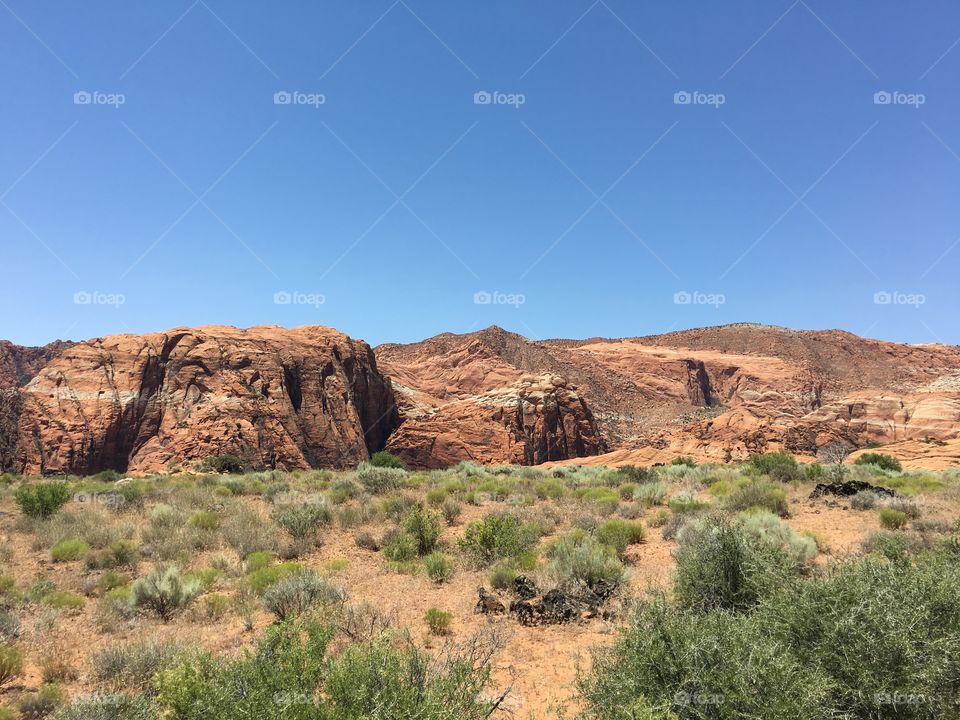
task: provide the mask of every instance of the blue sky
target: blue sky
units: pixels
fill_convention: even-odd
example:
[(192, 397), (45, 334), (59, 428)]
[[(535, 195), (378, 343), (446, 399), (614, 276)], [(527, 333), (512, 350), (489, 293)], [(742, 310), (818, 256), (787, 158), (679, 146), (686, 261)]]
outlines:
[(960, 188), (960, 6), (953, 2), (775, 0), (717, 3), (608, 0), (281, 2), (190, 0), (56, 3), (45, 0), (1, 0), (0, 227), (4, 261), (2, 337), (26, 344), (201, 324), (326, 324), (371, 342), (412, 341), (444, 331), (465, 332), (496, 324), (531, 337), (629, 336), (748, 320), (802, 328), (835, 328), (898, 341), (958, 343)]

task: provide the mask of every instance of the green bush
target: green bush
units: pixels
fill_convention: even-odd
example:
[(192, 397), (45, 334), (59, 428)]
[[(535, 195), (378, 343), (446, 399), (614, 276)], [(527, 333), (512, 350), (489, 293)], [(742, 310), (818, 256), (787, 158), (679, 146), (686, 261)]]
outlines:
[(386, 468), (391, 468), (406, 469), (400, 458), (387, 451), (377, 451), (370, 457), (369, 464), (375, 467)]
[(708, 503), (698, 500), (693, 493), (686, 491), (682, 491), (674, 494), (670, 499), (668, 505), (671, 510), (675, 513), (693, 513), (702, 510), (708, 506)]
[(319, 605), (335, 605), (343, 602), (344, 594), (317, 573), (308, 570), (285, 577), (268, 589), (264, 596), (264, 606), (281, 621), (289, 620)]
[(400, 531), (394, 531), (389, 533), (385, 536), (381, 545), (382, 549), (382, 553), (388, 560), (399, 563), (408, 562), (414, 559), (417, 555), (418, 545), (416, 539), (404, 532)]
[(769, 476), (773, 481), (784, 482), (799, 481), (804, 477), (804, 473), (792, 455), (786, 452), (775, 452), (751, 455), (749, 462), (751, 467), (761, 474)]
[(776, 515), (765, 510), (756, 510), (743, 513), (738, 520), (739, 525), (748, 537), (782, 550), (797, 572), (809, 569), (819, 552), (816, 540), (810, 536), (797, 534)]
[(547, 561), (543, 573), (545, 582), (550, 586), (568, 591), (575, 592), (584, 586), (591, 587), (602, 580), (614, 587), (620, 586), (627, 578), (626, 569), (617, 557), (615, 550), (609, 546), (602, 544), (594, 537), (582, 531), (573, 531), (558, 538), (549, 544), (545, 550)]
[(908, 518), (905, 512), (888, 507), (884, 507), (879, 512), (879, 519), (881, 527), (890, 530), (900, 530), (906, 526)]
[(784, 489), (770, 482), (762, 481), (756, 481), (732, 491), (724, 500), (724, 507), (733, 513), (754, 508), (762, 508), (782, 517), (788, 516), (788, 505)]
[(135, 580), (131, 590), (131, 601), (134, 607), (142, 607), (154, 612), (165, 621), (192, 601), (200, 591), (199, 583), (185, 581), (176, 567), (172, 566), (164, 569), (158, 568), (146, 576)]
[(83, 558), (90, 549), (89, 545), (77, 539), (68, 539), (57, 543), (50, 551), (51, 560), (55, 563), (75, 561)]
[(34, 484), (22, 485), (15, 491), (14, 496), (16, 503), (23, 513), (29, 517), (41, 519), (49, 517), (58, 511), (70, 498), (70, 492), (66, 484), (62, 482), (43, 482)]
[(20, 697), (18, 704), (21, 720), (41, 720), (53, 714), (55, 710), (66, 702), (67, 696), (63, 689), (57, 684), (44, 684), (35, 692), (26, 694)]
[(0, 689), (9, 684), (20, 675), (23, 669), (23, 656), (21, 651), (10, 645), (0, 645)]
[(696, 467), (696, 463), (692, 457), (684, 456), (678, 456), (673, 459), (670, 464), (674, 466), (684, 466), (692, 468)]
[(434, 582), (440, 584), (449, 580), (453, 572), (453, 567), (451, 559), (446, 555), (440, 552), (433, 552), (423, 557), (423, 564), (429, 578)]
[(300, 505), (288, 505), (276, 508), (271, 516), (275, 523), (285, 530), (295, 541), (301, 542), (313, 539), (315, 540), (318, 529), (322, 526), (331, 523), (332, 513), (328, 505), (317, 503), (305, 503)]
[(463, 507), (461, 503), (453, 499), (448, 497), (441, 503), (441, 512), (447, 524), (452, 526), (457, 523), (462, 513)]
[(426, 624), (431, 634), (436, 635), (448, 635), (453, 617), (452, 613), (446, 612), (431, 606), (426, 612), (424, 618)]
[(222, 523), (222, 518), (217, 513), (208, 511), (198, 511), (191, 516), (186, 523), (188, 527), (209, 531), (215, 531), (219, 529)]
[(246, 573), (252, 573), (267, 567), (271, 565), (275, 557), (273, 553), (269, 551), (258, 551), (249, 554), (245, 559), (246, 569)]
[(664, 483), (658, 481), (656, 482), (648, 482), (637, 486), (634, 491), (633, 496), (634, 501), (638, 502), (648, 507), (659, 505), (663, 503), (667, 493), (667, 489)]
[(122, 567), (136, 567), (140, 558), (139, 551), (134, 542), (127, 540), (115, 540), (108, 548), (92, 552), (86, 556), (86, 564), (89, 569), (106, 569)]
[(434, 550), (441, 531), (439, 518), (437, 514), (416, 505), (406, 517), (403, 524), (406, 531), (415, 541), (417, 545), (417, 554), (426, 555)]
[(300, 573), (304, 569), (301, 564), (294, 562), (286, 562), (276, 565), (271, 565), (259, 568), (249, 573), (246, 578), (247, 585), (255, 594), (261, 594), (278, 581), (288, 576)]
[(237, 456), (230, 454), (209, 457), (204, 460), (201, 465), (201, 471), (206, 472), (234, 474), (238, 474), (243, 472), (243, 463)]
[(148, 698), (137, 696), (130, 696), (123, 694), (101, 695), (96, 693), (79, 697), (71, 704), (60, 709), (53, 720), (159, 720), (155, 704)]
[(45, 595), (42, 599), (42, 603), (54, 609), (78, 609), (83, 607), (85, 603), (83, 596), (63, 591), (55, 591)]
[(356, 479), (370, 494), (382, 494), (402, 487), (408, 474), (400, 468), (386, 467), (380, 467), (367, 463), (361, 463), (355, 474)]
[(534, 546), (539, 538), (536, 529), (524, 524), (520, 518), (515, 515), (507, 513), (491, 513), (479, 521), (471, 522), (467, 527), (462, 538), (458, 539), (458, 544), (472, 561), (479, 565), (485, 566), (496, 560), (517, 557)]
[(420, 720), (484, 720), (492, 713), (493, 703), (482, 698), (490, 673), (488, 653), (450, 654), (434, 661), (408, 641), (402, 644), (387, 635), (361, 644), (349, 644), (337, 653), (328, 653), (333, 633), (318, 625), (284, 622), (269, 628), (255, 650), (236, 660), (225, 661), (205, 653), (191, 657), (157, 676), (158, 704), (165, 716), (179, 720), (209, 720), (212, 707), (218, 720), (317, 720), (321, 719), (354, 720), (416, 718)]
[(854, 461), (854, 465), (873, 465), (883, 470), (901, 472), (902, 468), (901, 463), (895, 458), (889, 455), (880, 453), (864, 453)]
[(146, 639), (128, 643), (111, 645), (93, 654), (90, 658), (91, 677), (98, 684), (116, 691), (127, 690), (144, 691), (148, 689), (155, 674), (160, 671), (172, 666), (186, 650), (184, 646), (172, 640)]
[(517, 569), (513, 563), (509, 561), (501, 561), (494, 564), (490, 569), (487, 576), (490, 585), (495, 589), (503, 590), (511, 588), (518, 573)]
[(612, 547), (618, 556), (622, 558), (628, 546), (643, 542), (646, 535), (642, 522), (619, 519), (610, 519), (601, 523), (595, 530), (595, 537), (600, 543)]

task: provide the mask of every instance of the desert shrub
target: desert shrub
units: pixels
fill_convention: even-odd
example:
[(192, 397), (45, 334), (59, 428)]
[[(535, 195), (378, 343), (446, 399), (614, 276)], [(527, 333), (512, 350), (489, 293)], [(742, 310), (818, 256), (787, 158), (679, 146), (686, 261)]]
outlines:
[(165, 621), (192, 601), (200, 591), (199, 583), (186, 581), (181, 577), (180, 572), (174, 565), (167, 568), (158, 568), (146, 576), (135, 580), (131, 590), (131, 601), (133, 606), (151, 610)]
[(919, 505), (912, 499), (900, 497), (895, 497), (887, 501), (886, 507), (903, 513), (909, 520), (916, 520), (920, 518), (922, 513)]
[(878, 494), (870, 490), (862, 490), (851, 496), (849, 502), (852, 509), (860, 511), (873, 509), (877, 506), (879, 499)]
[(22, 485), (15, 491), (14, 496), (17, 505), (24, 514), (31, 518), (44, 519), (56, 513), (70, 498), (70, 492), (66, 484), (62, 482), (41, 482), (39, 483)]
[(534, 490), (538, 498), (542, 500), (550, 499), (555, 500), (562, 498), (566, 492), (564, 484), (557, 479), (553, 478), (548, 478), (536, 482), (534, 486)]
[(648, 482), (637, 486), (634, 492), (633, 497), (634, 501), (638, 502), (648, 507), (659, 505), (663, 503), (667, 493), (667, 489), (664, 483), (658, 481), (656, 482)]
[(679, 545), (674, 554), (676, 565), (674, 580), (674, 593), (678, 604), (682, 607), (700, 611), (719, 609), (741, 611), (754, 607), (760, 599), (785, 582), (794, 573), (794, 566), (780, 548), (750, 538), (745, 531), (724, 517), (713, 515), (687, 524), (680, 532), (678, 538)]
[(906, 526), (908, 517), (905, 512), (888, 507), (883, 507), (879, 513), (879, 519), (881, 527), (890, 530), (899, 530)]
[(56, 609), (68, 610), (81, 608), (85, 605), (85, 601), (82, 596), (64, 591), (53, 591), (43, 596), (41, 602), (49, 607)]
[(675, 513), (686, 513), (697, 512), (707, 507), (708, 504), (697, 499), (693, 493), (686, 491), (682, 491), (674, 494), (670, 499), (668, 505), (671, 511)]
[(610, 519), (600, 524), (595, 531), (595, 537), (600, 543), (612, 547), (620, 558), (622, 558), (628, 546), (643, 542), (646, 534), (643, 524), (638, 521), (631, 521), (619, 519)]
[(399, 523), (403, 520), (406, 516), (417, 504), (414, 499), (406, 495), (394, 495), (384, 499), (382, 506), (382, 511), (385, 516)]
[(79, 539), (94, 548), (103, 548), (121, 537), (132, 535), (133, 527), (125, 524), (115, 525), (111, 516), (98, 510), (84, 508), (75, 510), (64, 510), (38, 524), (35, 530), (36, 540), (32, 546), (36, 549), (43, 547), (51, 547), (64, 540)]
[(669, 521), (671, 514), (669, 510), (665, 508), (661, 508), (647, 520), (647, 525), (652, 528), (662, 528)]
[(20, 622), (17, 616), (9, 610), (5, 608), (0, 608), (0, 645), (14, 641), (21, 635), (21, 629)]
[(15, 647), (10, 645), (0, 645), (0, 689), (9, 684), (20, 675), (23, 669), (23, 656), (21, 651)]
[(282, 621), (291, 619), (321, 605), (338, 605), (344, 601), (344, 593), (317, 573), (308, 570), (285, 577), (267, 590), (263, 600), (266, 608)]
[(438, 507), (447, 497), (447, 492), (442, 488), (436, 487), (428, 490), (425, 497), (427, 504), (433, 507)]
[(451, 559), (446, 555), (440, 552), (433, 552), (423, 557), (423, 564), (429, 578), (434, 582), (440, 584), (449, 580), (453, 572), (453, 565)]
[(291, 575), (297, 574), (303, 571), (303, 566), (295, 562), (285, 562), (275, 565), (271, 565), (259, 568), (249, 573), (246, 577), (246, 584), (255, 594), (262, 594), (271, 586), (282, 579)]
[(71, 705), (60, 708), (54, 717), (54, 720), (158, 720), (157, 708), (150, 699), (140, 696), (130, 696), (123, 694), (101, 695), (95, 693), (78, 697)]
[(76, 681), (79, 677), (79, 673), (69, 658), (59, 655), (51, 654), (42, 656), (39, 660), (39, 665), (41, 672), (41, 677), (45, 683), (58, 682), (69, 682)]
[(223, 525), (222, 534), (225, 540), (238, 554), (241, 558), (245, 558), (252, 553), (259, 551), (265, 551), (276, 552), (279, 543), (275, 526), (268, 522), (263, 516), (251, 509), (242, 507), (230, 515)]
[(362, 532), (355, 537), (355, 544), (359, 547), (376, 553), (380, 548), (380, 546), (376, 539), (368, 532)]
[(184, 582), (189, 583), (196, 583), (202, 592), (212, 587), (220, 575), (220, 570), (213, 567), (208, 568), (192, 570), (183, 575)]
[(615, 512), (620, 502), (620, 497), (618, 492), (606, 487), (590, 487), (588, 488), (579, 488), (574, 492), (574, 496), (593, 504), (596, 512), (604, 516), (609, 515)]
[(225, 455), (212, 456), (205, 459), (201, 464), (201, 471), (206, 472), (234, 474), (238, 474), (243, 472), (243, 463), (237, 456), (230, 454), (223, 454)]
[(909, 557), (922, 550), (922, 544), (918, 537), (912, 536), (906, 532), (881, 530), (872, 533), (863, 540), (861, 547), (865, 553), (877, 555), (883, 557), (892, 562), (899, 563), (907, 562)]
[(657, 481), (658, 477), (655, 470), (631, 465), (626, 465), (616, 469), (616, 474), (621, 482), (640, 484), (648, 483)]
[(363, 486), (366, 491), (372, 494), (382, 494), (402, 487), (406, 479), (406, 472), (402, 469), (390, 467), (380, 467), (367, 463), (362, 463), (357, 469), (355, 475), (356, 480)]
[(463, 507), (461, 503), (452, 498), (447, 497), (441, 504), (441, 512), (446, 523), (451, 526), (457, 523), (462, 513)]
[(203, 597), (202, 604), (202, 615), (207, 619), (215, 622), (220, 620), (227, 615), (231, 607), (231, 597), (222, 593), (212, 593)]
[(18, 702), (18, 707), (21, 720), (41, 720), (53, 714), (55, 710), (66, 702), (66, 693), (58, 684), (44, 684), (35, 692), (21, 696)]
[(692, 468), (696, 467), (696, 463), (692, 457), (684, 456), (678, 456), (671, 461), (670, 465), (677, 466), (683, 466), (687, 467)]
[(222, 523), (222, 519), (220, 515), (214, 512), (206, 511), (197, 511), (187, 520), (187, 526), (190, 527), (208, 531), (215, 531), (219, 529)]
[(183, 644), (169, 640), (147, 639), (128, 643), (111, 645), (91, 655), (89, 662), (92, 679), (100, 686), (116, 690), (132, 690), (143, 691), (147, 689), (156, 673), (172, 666), (187, 649)]
[(343, 478), (332, 485), (328, 491), (327, 496), (330, 502), (336, 505), (342, 504), (348, 500), (360, 497), (363, 493), (363, 489), (359, 484), (348, 478)]
[(504, 590), (512, 587), (518, 572), (514, 564), (509, 561), (501, 561), (494, 564), (490, 569), (487, 576), (490, 585), (495, 589)]
[(408, 641), (400, 643), (385, 635), (366, 642), (350, 644), (337, 653), (327, 654), (333, 632), (319, 625), (285, 622), (269, 628), (255, 650), (233, 661), (224, 661), (205, 653), (189, 658), (158, 676), (158, 704), (168, 716), (177, 720), (210, 720), (210, 707), (216, 707), (217, 720), (315, 720), (319, 718), (362, 720), (369, 718), (416, 718), (420, 720), (481, 720), (492, 714), (494, 703), (483, 699), (482, 693), (490, 677), (489, 654), (477, 645), (474, 651), (461, 654), (447, 653), (433, 660)]
[(401, 459), (395, 455), (387, 451), (379, 451), (372, 454), (368, 463), (374, 467), (387, 468), (393, 468), (404, 469), (404, 465)]
[(116, 588), (125, 586), (131, 581), (127, 575), (113, 571), (108, 571), (101, 575), (96, 584), (96, 589), (103, 594), (104, 594)]
[(616, 588), (627, 579), (626, 569), (617, 557), (616, 550), (599, 542), (594, 536), (578, 531), (572, 531), (548, 544), (545, 550), (546, 564), (542, 573), (544, 583), (550, 586), (568, 591), (576, 591), (585, 586), (589, 587), (601, 581), (608, 583)]
[(441, 531), (438, 515), (417, 505), (406, 517), (403, 524), (406, 531), (416, 541), (418, 554), (423, 555), (430, 553), (435, 547)]
[(895, 458), (889, 455), (880, 453), (864, 453), (854, 461), (854, 465), (873, 465), (883, 470), (900, 472), (902, 469), (901, 463)]
[(449, 634), (453, 617), (452, 613), (446, 612), (434, 607), (430, 607), (426, 612), (424, 618), (426, 624), (431, 634), (436, 635), (445, 635)]
[(80, 540), (74, 539), (61, 541), (52, 548), (50, 552), (51, 560), (55, 563), (75, 561), (81, 559), (91, 549), (88, 545)]
[(739, 525), (744, 531), (748, 537), (753, 538), (782, 550), (797, 571), (807, 570), (819, 553), (817, 541), (812, 537), (795, 533), (788, 525), (780, 520), (778, 516), (764, 510), (743, 513), (739, 519)]
[(788, 516), (788, 506), (785, 491), (780, 487), (766, 481), (757, 481), (744, 486), (730, 493), (724, 500), (724, 507), (732, 512), (747, 510), (751, 508), (761, 508), (783, 517)]
[(772, 481), (784, 482), (799, 481), (804, 477), (804, 473), (792, 455), (786, 452), (773, 452), (771, 453), (755, 454), (750, 457), (749, 464), (757, 473), (769, 476)]
[(458, 540), (458, 544), (473, 562), (485, 566), (496, 560), (518, 556), (533, 547), (537, 541), (537, 530), (524, 524), (518, 516), (508, 513), (490, 513), (481, 520), (472, 522), (467, 527), (463, 536)]
[(299, 505), (285, 505), (274, 510), (271, 516), (275, 523), (285, 530), (295, 541), (305, 541), (315, 537), (318, 529), (322, 526), (330, 523), (332, 519), (332, 513), (329, 507), (324, 504), (314, 503), (306, 503)]
[(381, 544), (382, 553), (386, 559), (398, 563), (408, 562), (416, 558), (418, 549), (418, 544), (415, 538), (404, 532), (394, 530), (385, 535)]
[(106, 549), (91, 552), (86, 557), (86, 564), (89, 569), (105, 569), (123, 567), (135, 567), (139, 561), (139, 552), (137, 547), (132, 541), (124, 540), (116, 540)]

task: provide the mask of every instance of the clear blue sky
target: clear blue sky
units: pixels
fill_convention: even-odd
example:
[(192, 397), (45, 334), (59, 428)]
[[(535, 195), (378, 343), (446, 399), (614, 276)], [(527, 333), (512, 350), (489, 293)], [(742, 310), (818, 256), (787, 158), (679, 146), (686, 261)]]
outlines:
[[(25, 344), (209, 323), (333, 326), (372, 343), (415, 340), (444, 331), (464, 332), (496, 324), (532, 337), (630, 336), (741, 320), (807, 328), (843, 328), (864, 335), (911, 342), (959, 342), (960, 266), (960, 5), (950, 0), (906, 4), (900, 0), (756, 0), (745, 2), (586, 0), (384, 0), (256, 3), (237, 0), (96, 1), (0, 0), (0, 90), (0, 236), (4, 263), (0, 336)], [(275, 104), (275, 92), (301, 92), (291, 104)], [(473, 101), (481, 91), (504, 93), (488, 105)], [(889, 104), (875, 104), (875, 92), (898, 92)], [(675, 103), (677, 92), (700, 93), (690, 104)], [(75, 92), (100, 93), (77, 105)], [(487, 304), (474, 302), (481, 292), (496, 293)]]

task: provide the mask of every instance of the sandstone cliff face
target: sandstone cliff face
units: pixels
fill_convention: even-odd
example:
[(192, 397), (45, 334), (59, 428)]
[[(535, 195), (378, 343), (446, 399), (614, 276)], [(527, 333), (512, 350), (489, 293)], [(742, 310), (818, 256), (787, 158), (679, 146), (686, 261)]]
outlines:
[(546, 375), (522, 378), (506, 386), (443, 404), (433, 411), (402, 403), (406, 420), (388, 441), (387, 449), (401, 457), (408, 466), (418, 468), (442, 468), (467, 460), (488, 464), (505, 463), (529, 465), (598, 454), (606, 449), (591, 412), (574, 388), (568, 386), (562, 377)]
[(65, 349), (71, 347), (76, 343), (58, 340), (40, 347), (28, 347), (17, 345), (5, 340), (0, 340), (0, 389), (11, 389), (23, 386), (38, 373), (40, 369)]
[(266, 325), (243, 330), (219, 325), (142, 335), (119, 335), (91, 340), (63, 351), (20, 391), (23, 405), (19, 421), (18, 469), (28, 473), (91, 473), (110, 468), (131, 473), (155, 472), (228, 452), (240, 456), (250, 468), (351, 467), (382, 446), (399, 419), (389, 381), (381, 375), (369, 346), (328, 328), (309, 326), (290, 330)]

